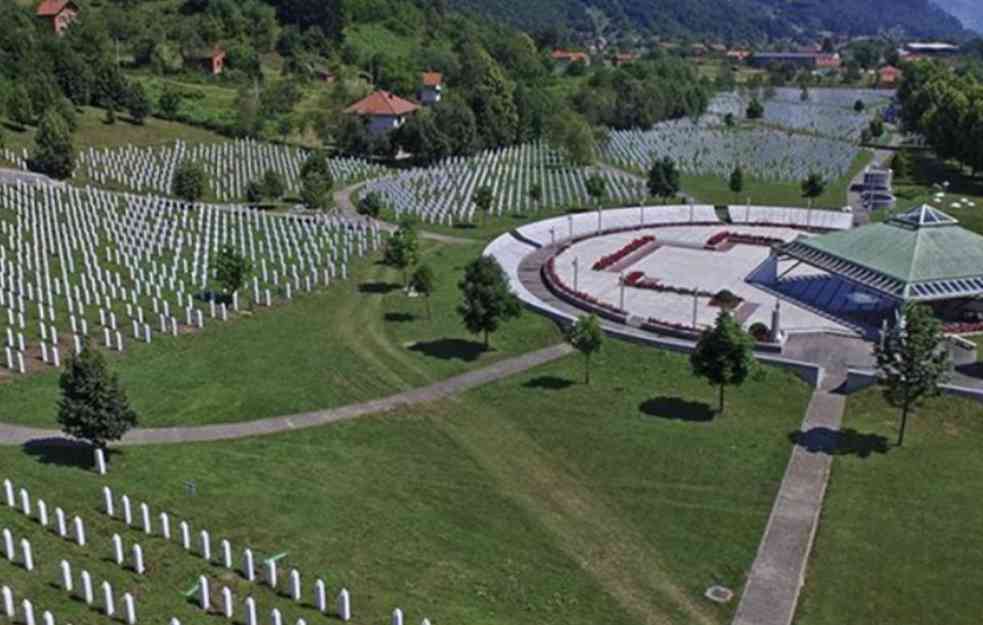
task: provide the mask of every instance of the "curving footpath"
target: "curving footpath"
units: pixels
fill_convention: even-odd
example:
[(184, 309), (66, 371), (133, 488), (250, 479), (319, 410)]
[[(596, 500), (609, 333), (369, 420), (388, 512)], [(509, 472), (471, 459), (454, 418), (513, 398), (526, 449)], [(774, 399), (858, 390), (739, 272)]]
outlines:
[[(364, 181), (334, 192), (335, 208), (343, 215), (353, 220), (368, 219), (358, 213), (351, 199), (353, 193), (372, 181)], [(421, 230), (418, 235), (422, 238), (449, 244), (471, 245), (480, 242), (478, 240), (440, 234)], [(388, 232), (394, 232), (398, 226), (382, 220), (377, 220), (379, 227)]]
[[(557, 360), (572, 353), (572, 348), (565, 344), (557, 345), (512, 358), (426, 386), (372, 401), (319, 411), (238, 423), (190, 427), (134, 429), (115, 445), (127, 446), (219, 441), (271, 434), (325, 425), (395, 410), (407, 406), (441, 400)], [(18, 426), (0, 423), (0, 445), (20, 445), (39, 440), (72, 442), (59, 431)]]

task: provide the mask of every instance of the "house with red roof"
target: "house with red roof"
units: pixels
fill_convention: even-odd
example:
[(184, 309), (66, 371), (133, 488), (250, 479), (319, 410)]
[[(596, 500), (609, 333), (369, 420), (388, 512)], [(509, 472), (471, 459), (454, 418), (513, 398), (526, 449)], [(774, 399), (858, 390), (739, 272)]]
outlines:
[(439, 103), (442, 97), (443, 83), (443, 77), (441, 73), (429, 71), (423, 73), (421, 79), (421, 86), (418, 95), (419, 101), (425, 106), (429, 106)]
[(374, 135), (382, 134), (396, 129), (403, 125), (407, 118), (420, 109), (420, 105), (383, 90), (379, 90), (348, 107), (343, 111), (348, 114), (353, 114), (365, 119), (369, 132)]
[(71, 0), (44, 0), (38, 7), (35, 14), (40, 18), (50, 22), (52, 30), (55, 34), (61, 35), (79, 15), (79, 8), (77, 4)]
[(559, 69), (564, 70), (574, 63), (583, 63), (588, 66), (590, 65), (590, 58), (585, 52), (577, 52), (560, 49), (556, 49), (551, 53), (551, 57)]
[(889, 65), (878, 69), (878, 78), (879, 86), (884, 87), (896, 87), (902, 77), (902, 71), (896, 67)]

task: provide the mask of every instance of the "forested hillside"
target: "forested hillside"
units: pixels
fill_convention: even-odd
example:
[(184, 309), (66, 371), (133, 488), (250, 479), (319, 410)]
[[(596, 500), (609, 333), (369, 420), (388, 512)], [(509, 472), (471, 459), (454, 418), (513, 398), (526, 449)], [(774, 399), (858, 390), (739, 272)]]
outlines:
[(917, 37), (945, 37), (959, 34), (962, 29), (960, 22), (928, 0), (794, 0), (730, 0), (724, 3), (717, 0), (529, 0), (519, 3), (508, 0), (450, 0), (451, 5), (471, 9), (505, 19), (531, 31), (560, 27), (589, 32), (603, 28), (621, 30), (629, 29), (670, 36), (687, 35), (760, 42), (766, 38), (784, 38), (810, 35), (827, 30), (854, 35), (871, 35), (895, 29)]

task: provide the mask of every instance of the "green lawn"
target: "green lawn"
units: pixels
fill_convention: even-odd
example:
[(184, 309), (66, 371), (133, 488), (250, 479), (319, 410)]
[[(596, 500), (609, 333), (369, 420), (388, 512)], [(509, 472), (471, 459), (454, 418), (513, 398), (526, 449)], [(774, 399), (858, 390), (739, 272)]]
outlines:
[[(97, 512), (102, 484), (190, 521), (194, 532), (207, 527), (215, 540), (230, 538), (238, 553), (247, 544), (264, 557), (287, 552), (280, 569), (300, 568), (307, 584), (322, 575), (334, 595), (342, 585), (352, 590), (356, 624), (386, 622), (392, 609), (400, 606), (414, 624), (427, 616), (435, 622), (521, 625), (619, 623), (727, 623), (735, 605), (721, 608), (702, 598), (705, 587), (718, 582), (739, 590), (760, 538), (789, 453), (788, 433), (798, 427), (809, 389), (788, 375), (773, 369), (731, 394), (727, 415), (710, 419), (714, 391), (690, 377), (686, 357), (612, 342), (595, 361), (593, 387), (581, 385), (582, 361), (574, 356), (451, 400), (333, 426), (235, 442), (126, 449), (113, 457), (111, 473), (104, 479), (78, 467), (90, 454), (47, 448), (0, 448), (3, 472), (50, 502), (87, 519), (91, 547), (84, 550), (59, 540), (11, 510), (0, 507), (0, 523), (34, 542), (39, 570), (31, 575), (2, 561), (0, 574), (18, 593), (55, 612), (61, 622), (93, 622), (95, 614), (51, 585), (62, 557), (138, 597), (141, 622), (162, 623), (174, 615), (186, 623), (206, 622), (183, 595), (202, 573), (211, 576), (214, 597), (225, 584), (241, 599), (251, 591), (263, 614), (278, 605), (290, 624), (300, 617), (319, 623), (312, 612), (184, 553), (179, 547), (125, 528)], [(112, 532), (144, 545), (150, 573), (142, 578), (120, 570), (109, 559)], [(196, 480), (198, 496), (185, 494), (186, 480)]]
[[(595, 210), (590, 208), (576, 208), (558, 207), (539, 211), (528, 211), (508, 213), (500, 216), (479, 216), (473, 224), (460, 223), (450, 226), (439, 224), (419, 223), (419, 229), (435, 233), (474, 240), (478, 242), (486, 243), (503, 234), (528, 224), (557, 216), (580, 212), (585, 212)], [(384, 220), (394, 224), (399, 221), (393, 211), (386, 209), (380, 217)]]
[[(785, 183), (767, 182), (745, 179), (745, 189), (738, 195), (729, 190), (729, 180), (712, 176), (701, 176), (683, 175), (682, 180), (683, 190), (695, 197), (697, 201), (717, 205), (746, 204), (749, 196), (753, 205), (804, 207), (808, 206), (808, 200), (802, 197), (800, 182)], [(812, 203), (816, 208), (840, 209), (847, 204), (847, 195), (852, 178), (871, 162), (873, 156), (865, 150), (854, 162), (848, 175), (827, 185), (825, 192)]]
[[(91, 147), (107, 147), (127, 145), (142, 146), (168, 143), (179, 139), (189, 143), (212, 143), (227, 140), (215, 133), (183, 124), (151, 118), (147, 118), (144, 125), (133, 124), (124, 113), (118, 114), (116, 124), (109, 125), (104, 122), (105, 114), (103, 109), (84, 107), (79, 114), (79, 126), (74, 135), (75, 146), (79, 149), (85, 149)], [(23, 130), (1, 121), (4, 126), (7, 147), (11, 149), (31, 148), (34, 140), (35, 128), (29, 127)]]
[[(913, 207), (928, 203), (939, 208), (959, 220), (964, 227), (979, 233), (983, 234), (983, 178), (971, 176), (953, 163), (944, 163), (930, 153), (912, 153), (914, 169), (910, 176), (895, 179), (895, 194), (898, 199), (897, 211), (903, 211)], [(948, 181), (950, 185), (947, 197), (942, 204), (932, 203), (933, 196), (938, 190), (933, 185)], [(976, 203), (975, 207), (952, 208), (950, 204), (965, 197)], [(890, 216), (882, 212), (874, 215), (875, 219), (884, 219)]]
[(868, 455), (844, 454), (835, 459), (811, 567), (797, 623), (801, 625), (867, 625), (873, 623), (972, 625), (980, 622), (980, 602), (983, 595), (983, 537), (980, 532), (983, 504), (979, 495), (983, 474), (983, 457), (979, 453), (983, 440), (983, 408), (977, 403), (945, 397), (929, 404), (911, 421), (904, 448), (895, 448), (897, 413), (884, 403), (876, 389), (850, 398), (843, 426), (861, 434), (857, 447), (887, 445), (887, 453), (873, 451)]
[[(552, 322), (531, 313), (505, 325), (492, 339), (492, 351), (484, 353), (478, 340), (467, 333), (455, 311), (460, 296), (457, 287), (465, 264), (481, 253), (481, 246), (424, 244), (423, 259), (434, 267), (438, 288), (432, 302), (433, 319), (427, 320), (425, 300), (406, 298), (399, 288), (400, 274), (369, 259), (355, 267), (352, 281), (338, 282), (325, 292), (297, 297), (292, 303), (226, 323), (211, 322), (201, 334), (176, 337), (156, 337), (151, 345), (130, 343), (125, 357), (112, 357), (145, 426), (232, 422), (321, 409), (375, 398), (424, 385), (496, 360), (559, 342), (560, 336)], [(57, 373), (52, 371), (0, 384), (0, 421), (53, 427), (57, 393)]]

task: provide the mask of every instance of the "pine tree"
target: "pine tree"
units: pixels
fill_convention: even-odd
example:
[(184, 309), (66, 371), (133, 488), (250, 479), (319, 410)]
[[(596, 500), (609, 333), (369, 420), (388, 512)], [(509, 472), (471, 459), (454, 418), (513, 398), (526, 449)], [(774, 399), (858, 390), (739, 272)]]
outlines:
[(121, 439), (126, 432), (137, 424), (137, 414), (129, 405), (126, 395), (115, 374), (111, 374), (102, 355), (96, 350), (85, 345), (80, 353), (71, 357), (60, 379), (61, 397), (59, 404), (58, 421), (66, 435), (91, 442), (94, 447), (105, 448), (108, 442)]

